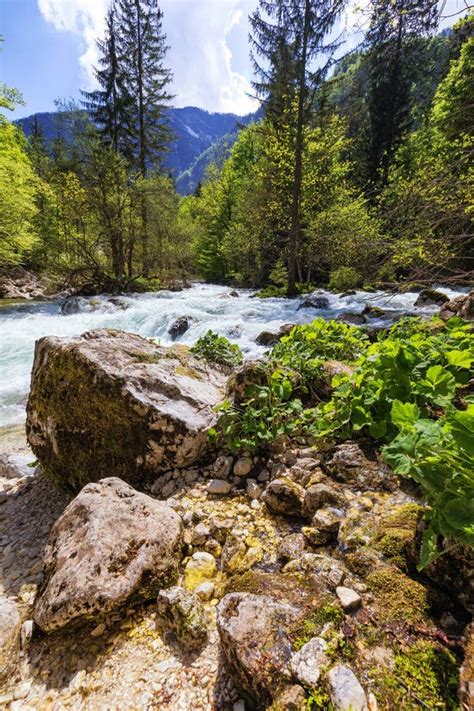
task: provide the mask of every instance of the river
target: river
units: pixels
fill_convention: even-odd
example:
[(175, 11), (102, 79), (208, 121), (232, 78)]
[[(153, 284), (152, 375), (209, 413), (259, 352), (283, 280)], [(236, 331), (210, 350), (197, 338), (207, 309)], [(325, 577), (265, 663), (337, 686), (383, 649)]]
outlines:
[[(240, 345), (247, 357), (261, 354), (265, 349), (255, 344), (255, 338), (263, 330), (276, 330), (284, 323), (306, 323), (319, 316), (329, 319), (346, 312), (361, 312), (366, 303), (401, 312), (426, 314), (437, 312), (437, 307), (421, 309), (413, 308), (417, 293), (396, 294), (358, 292), (352, 296), (342, 297), (321, 290), (320, 294), (328, 297), (329, 309), (306, 308), (298, 310), (303, 298), (293, 299), (278, 298), (258, 299), (253, 297), (254, 292), (239, 289), (239, 297), (231, 297), (229, 287), (197, 284), (179, 293), (163, 291), (158, 293), (120, 297), (121, 305), (117, 306), (107, 301), (107, 297), (94, 297), (87, 311), (66, 316), (60, 313), (60, 304), (53, 302), (32, 303), (32, 302), (0, 308), (0, 428), (18, 425), (24, 420), (35, 341), (45, 335), (74, 336), (91, 329), (112, 328), (138, 333), (143, 336), (159, 338), (164, 345), (171, 343), (167, 330), (179, 316), (186, 316), (193, 320), (190, 329), (177, 340), (186, 344), (192, 344), (209, 329), (227, 337)], [(456, 292), (443, 288), (444, 293), (453, 297)]]

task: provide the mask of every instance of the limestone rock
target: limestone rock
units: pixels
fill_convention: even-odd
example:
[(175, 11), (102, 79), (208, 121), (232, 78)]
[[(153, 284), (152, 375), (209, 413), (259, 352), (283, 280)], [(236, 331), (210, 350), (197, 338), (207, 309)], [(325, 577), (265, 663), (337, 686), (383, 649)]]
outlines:
[(392, 491), (397, 488), (397, 480), (388, 466), (378, 461), (372, 453), (366, 453), (357, 442), (346, 442), (337, 446), (329, 452), (323, 463), (323, 468), (327, 474), (339, 481), (356, 485), (362, 489), (378, 489)]
[(44, 337), (36, 345), (31, 389), (27, 409), (27, 436), (32, 449), (49, 476), (68, 488), (78, 490), (85, 484), (113, 474), (138, 487), (155, 480), (157, 473), (186, 467), (201, 459), (209, 447), (208, 430), (215, 422), (217, 416), (212, 409), (224, 399), (228, 377), (220, 370), (194, 358), (185, 346), (177, 346), (167, 349), (139, 336), (112, 330), (97, 330), (72, 338)]
[(189, 590), (193, 591), (203, 583), (211, 580), (216, 576), (217, 570), (216, 562), (214, 558), (210, 553), (202, 551), (194, 553), (186, 565), (184, 575), (185, 587)]
[(302, 514), (305, 491), (303, 487), (286, 477), (275, 479), (268, 485), (261, 498), (272, 512), (279, 514), (291, 516)]
[(365, 693), (357, 678), (350, 668), (344, 665), (337, 665), (330, 670), (327, 676), (330, 692), (331, 700), (334, 707), (334, 711), (367, 711), (368, 707)]
[(292, 656), (290, 664), (291, 670), (295, 678), (307, 688), (312, 689), (316, 687), (321, 675), (321, 668), (329, 664), (329, 660), (326, 654), (327, 644), (324, 639), (318, 637), (314, 637)]
[(11, 600), (2, 594), (0, 594), (0, 686), (7, 682), (11, 678), (15, 671), (17, 664), (20, 645), (20, 616), (16, 604)]
[(344, 506), (345, 502), (345, 499), (343, 495), (333, 487), (323, 483), (319, 483), (311, 486), (307, 489), (304, 495), (303, 511), (303, 515), (309, 519), (312, 519), (315, 513), (320, 509), (327, 505), (339, 507)]
[(474, 321), (474, 291), (472, 291), (468, 294), (460, 295), (447, 302), (442, 304), (439, 315), (441, 319), (446, 320), (454, 316), (459, 316), (467, 320)]
[(219, 604), (217, 610), (217, 624), (223, 651), (233, 677), (239, 686), (251, 696), (259, 708), (268, 704), (280, 683), (290, 678), (288, 663), (292, 651), (290, 638), (286, 631), (298, 618), (300, 612), (298, 608), (288, 603), (278, 602), (266, 595), (257, 595), (243, 592), (226, 594)]
[(342, 586), (338, 586), (336, 589), (336, 593), (338, 597), (342, 607), (346, 611), (357, 609), (361, 604), (362, 600), (359, 594), (353, 589)]
[(157, 599), (157, 612), (159, 617), (174, 633), (181, 645), (191, 650), (198, 649), (204, 645), (209, 637), (205, 619), (205, 612), (198, 596), (178, 586), (175, 586), (166, 590), (161, 590)]
[(43, 631), (48, 632), (61, 628), (71, 622), (97, 618), (123, 606), (132, 598), (151, 599), (162, 588), (172, 583), (177, 577), (182, 531), (181, 519), (175, 512), (164, 504), (136, 491), (118, 478), (108, 478), (96, 483), (88, 484), (68, 506), (53, 527), (43, 556), (44, 568), (44, 580), (34, 610), (34, 620)]

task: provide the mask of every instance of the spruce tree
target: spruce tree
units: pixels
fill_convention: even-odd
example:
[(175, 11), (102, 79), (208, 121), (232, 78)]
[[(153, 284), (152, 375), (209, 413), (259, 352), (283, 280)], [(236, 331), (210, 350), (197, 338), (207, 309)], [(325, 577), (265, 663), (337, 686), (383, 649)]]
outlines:
[(297, 259), (300, 237), (301, 188), (303, 179), (304, 128), (310, 117), (316, 91), (321, 84), (329, 69), (336, 42), (327, 41), (327, 37), (345, 4), (345, 0), (259, 0), (259, 6), (250, 19), (252, 31), (252, 54), (256, 76), (254, 87), (266, 110), (269, 120), (277, 127), (284, 113), (291, 115), (294, 161), (290, 223), (287, 258), (288, 268), (287, 295), (293, 295), (296, 291)]
[(84, 98), (82, 103), (89, 113), (106, 145), (110, 145), (117, 153), (125, 151), (127, 143), (127, 110), (131, 102), (125, 87), (123, 65), (119, 53), (117, 8), (114, 0), (106, 15), (106, 29), (104, 39), (98, 39), (96, 43), (100, 54), (99, 63), (100, 68), (94, 68), (94, 74), (100, 88), (92, 92), (82, 91)]
[(417, 40), (426, 35), (435, 28), (437, 20), (437, 0), (372, 0), (370, 26), (366, 36), (369, 66), (369, 92), (368, 101), (370, 124), (369, 173), (372, 188), (377, 192), (387, 184), (389, 169), (394, 155), (411, 122), (411, 89), (420, 71), (423, 71), (426, 63), (421, 52), (422, 47)]

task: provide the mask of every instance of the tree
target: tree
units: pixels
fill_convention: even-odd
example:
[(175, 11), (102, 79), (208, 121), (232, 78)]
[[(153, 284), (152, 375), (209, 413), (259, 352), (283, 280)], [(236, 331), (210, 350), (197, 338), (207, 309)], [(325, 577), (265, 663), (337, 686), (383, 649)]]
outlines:
[(412, 99), (411, 89), (418, 74), (425, 69), (426, 59), (422, 52), (423, 46), (417, 41), (435, 28), (437, 20), (437, 0), (372, 0), (370, 24), (365, 41), (368, 52), (369, 72), (369, 86), (368, 107), (370, 120), (369, 178), (372, 187), (379, 191), (387, 184), (390, 165), (404, 135), (410, 127)]
[[(324, 43), (344, 5), (344, 0), (260, 0), (259, 7), (251, 17), (253, 36), (254, 63), (256, 74), (255, 88), (258, 95), (270, 110), (268, 118), (276, 127), (283, 111), (278, 115), (278, 109), (287, 110), (289, 106), (295, 106), (293, 125), (293, 164), (291, 194), (291, 218), (287, 250), (288, 278), (287, 293), (292, 296), (296, 291), (297, 257), (300, 237), (301, 215), (302, 158), (304, 147), (304, 127), (308, 121), (313, 105), (314, 94), (327, 73), (336, 42)], [(329, 55), (329, 60), (322, 61), (323, 55)], [(260, 65), (258, 57), (264, 61)]]
[(120, 49), (119, 30), (116, 4), (114, 0), (107, 12), (105, 37), (96, 41), (97, 47), (100, 54), (99, 62), (100, 68), (94, 68), (94, 74), (100, 88), (92, 92), (82, 91), (85, 100), (81, 104), (86, 108), (106, 145), (111, 145), (116, 152), (126, 152), (126, 148), (130, 127), (128, 123), (127, 108), (130, 108), (131, 98), (126, 91), (123, 62), (123, 58), (119, 55)]

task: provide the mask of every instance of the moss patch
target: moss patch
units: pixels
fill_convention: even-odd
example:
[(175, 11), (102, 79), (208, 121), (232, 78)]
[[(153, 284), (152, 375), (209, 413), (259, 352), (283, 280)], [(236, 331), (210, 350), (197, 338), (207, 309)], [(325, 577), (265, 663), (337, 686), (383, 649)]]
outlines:
[(393, 512), (383, 518), (376, 532), (371, 546), (381, 553), (400, 569), (407, 570), (410, 562), (416, 558), (416, 534), (418, 522), (425, 509), (416, 503), (408, 503), (396, 508)]
[(324, 626), (328, 623), (332, 623), (338, 629), (344, 618), (344, 614), (342, 608), (338, 605), (328, 602), (322, 605), (301, 622), (292, 632), (293, 648), (298, 651), (302, 647), (314, 637), (321, 633)]
[(381, 673), (380, 666), (372, 670), (370, 675), (375, 683), (373, 690), (383, 708), (411, 710), (415, 711), (421, 708), (453, 710), (459, 708), (457, 697), (458, 665), (456, 658), (451, 652), (431, 642), (419, 641), (412, 645), (399, 650), (394, 656), (394, 670)]
[(428, 608), (428, 593), (424, 586), (400, 572), (396, 567), (380, 568), (367, 576), (366, 583), (375, 596), (374, 607), (378, 610), (379, 619), (383, 622), (399, 621), (403, 622), (418, 623), (426, 620)]

